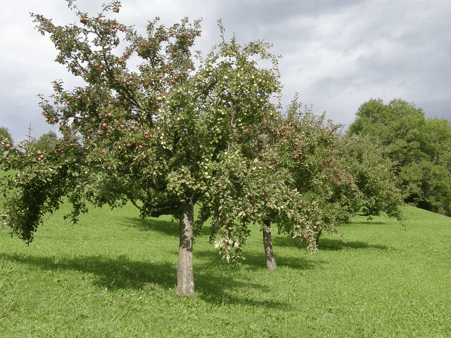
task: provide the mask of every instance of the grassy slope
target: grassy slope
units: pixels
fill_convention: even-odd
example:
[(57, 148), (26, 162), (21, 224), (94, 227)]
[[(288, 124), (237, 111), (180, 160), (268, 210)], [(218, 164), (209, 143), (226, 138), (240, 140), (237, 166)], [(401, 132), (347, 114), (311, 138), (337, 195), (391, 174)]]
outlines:
[(451, 275), (451, 219), (415, 208), (407, 208), (406, 232), (397, 222), (378, 217), (371, 221), (359, 217), (342, 229), (349, 241), (346, 245), (338, 237), (326, 236), (320, 242), (320, 253), (312, 255), (292, 245), (291, 240), (275, 235), (274, 242), (278, 270), (271, 272), (265, 270), (261, 234), (255, 228), (245, 251), (246, 260), (241, 267), (235, 268), (223, 262), (206, 236), (197, 238), (195, 245), (195, 277), (197, 298), (185, 299), (175, 296), (178, 249), (177, 225), (167, 218), (140, 220), (132, 206), (116, 210), (94, 209), (75, 226), (63, 220), (62, 215), (67, 209), (52, 215), (36, 235), (35, 242), (28, 247), (16, 238), (11, 239), (7, 229), (0, 229), (0, 337), (13, 337), (259, 337), (450, 337), (451, 293), (449, 286)]

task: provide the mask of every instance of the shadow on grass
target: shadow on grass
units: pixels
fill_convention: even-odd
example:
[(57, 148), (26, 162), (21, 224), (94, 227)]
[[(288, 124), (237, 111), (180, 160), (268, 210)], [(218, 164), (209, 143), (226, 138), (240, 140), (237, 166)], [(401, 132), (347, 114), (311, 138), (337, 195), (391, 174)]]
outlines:
[[(390, 249), (386, 246), (382, 245), (374, 245), (359, 241), (347, 241), (346, 243), (341, 239), (320, 238), (318, 245), (318, 250), (333, 250), (337, 251), (345, 248), (360, 249), (376, 249), (385, 250)], [(278, 237), (273, 239), (273, 244), (275, 247), (279, 246), (283, 247), (296, 246), (291, 239), (287, 238)], [(305, 250), (305, 247), (298, 245), (299, 249)]]
[[(141, 231), (155, 231), (160, 233), (164, 235), (173, 236), (179, 236), (179, 225), (178, 221), (173, 222), (166, 220), (155, 218), (148, 218), (144, 219), (136, 217), (125, 217), (123, 223), (124, 225), (136, 228)], [(200, 235), (204, 236), (204, 235), (208, 236), (210, 232), (210, 225), (205, 224), (201, 231)]]
[(361, 225), (385, 225), (388, 223), (386, 222), (377, 221), (367, 220), (364, 221), (360, 220), (354, 220), (347, 224), (348, 225), (356, 226)]
[[(300, 254), (299, 257), (290, 257), (279, 255), (275, 251), (275, 258), (278, 267), (287, 267), (298, 270), (303, 270), (312, 268), (311, 262), (312, 264), (311, 256), (302, 257)], [(255, 271), (262, 270), (266, 270), (266, 264), (262, 244), (262, 252), (260, 253), (244, 251), (243, 255), (245, 259), (240, 262), (242, 266), (248, 270)], [(208, 261), (208, 265), (218, 268), (220, 266), (224, 266), (231, 270), (234, 269), (233, 264), (226, 263), (216, 249), (211, 251), (196, 251), (195, 256), (200, 258), (204, 261)], [(323, 261), (315, 260), (315, 264), (319, 264)]]
[[(57, 262), (54, 257), (38, 257), (14, 254), (1, 253), (0, 256), (4, 259), (36, 267), (42, 270), (51, 271), (72, 270), (93, 276), (93, 285), (102, 288), (113, 290), (123, 289), (136, 290), (144, 289), (153, 292), (161, 292), (175, 297), (177, 266), (167, 263), (153, 263), (130, 260), (124, 255), (114, 258), (107, 258), (100, 256), (88, 256), (73, 258), (59, 257)], [(222, 265), (215, 266), (208, 264), (194, 265), (194, 271), (197, 295), (200, 299), (213, 303), (239, 304), (255, 306), (269, 306), (286, 310), (288, 304), (273, 300), (259, 300), (248, 297), (250, 292), (261, 293), (270, 292), (269, 288), (263, 284), (252, 281), (252, 277), (247, 278), (242, 276), (238, 279), (234, 277), (233, 267), (222, 262)], [(245, 293), (236, 291), (245, 290)]]
[(155, 231), (160, 233), (164, 235), (173, 236), (179, 236), (179, 225), (178, 223), (165, 220), (152, 218), (148, 218), (144, 219), (135, 217), (125, 217), (123, 224), (129, 226), (136, 228), (141, 231)]
[(318, 247), (319, 250), (341, 250), (345, 248), (360, 249), (373, 249), (386, 250), (390, 248), (383, 245), (374, 245), (359, 241), (349, 241), (345, 243), (340, 239), (335, 239), (323, 238), (319, 240)]

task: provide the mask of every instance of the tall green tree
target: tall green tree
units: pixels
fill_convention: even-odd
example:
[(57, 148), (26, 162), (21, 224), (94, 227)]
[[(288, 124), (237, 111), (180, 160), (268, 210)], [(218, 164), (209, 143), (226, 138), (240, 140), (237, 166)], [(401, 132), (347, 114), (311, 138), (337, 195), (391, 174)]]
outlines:
[(400, 99), (393, 100), (385, 106), (381, 99), (369, 101), (361, 105), (356, 114), (356, 120), (349, 128), (348, 135), (364, 135), (386, 147), (384, 151), (395, 163), (394, 169), (397, 176), (402, 179), (402, 187), (406, 194), (406, 200), (428, 210), (445, 214), (451, 216), (449, 206), (451, 201), (450, 186), (451, 179), (450, 168), (451, 129), (446, 120), (427, 120), (422, 109), (417, 107), (412, 103), (408, 103)]
[(53, 131), (49, 131), (48, 133), (44, 134), (38, 139), (34, 145), (35, 148), (39, 151), (41, 151), (48, 152), (52, 150), (58, 139), (57, 134)]

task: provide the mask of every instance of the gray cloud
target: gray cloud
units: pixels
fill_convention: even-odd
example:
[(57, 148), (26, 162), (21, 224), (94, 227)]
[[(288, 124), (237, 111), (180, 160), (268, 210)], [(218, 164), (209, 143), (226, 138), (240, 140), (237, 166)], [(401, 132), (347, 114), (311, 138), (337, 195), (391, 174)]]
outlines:
[[(221, 17), (229, 39), (235, 31), (239, 43), (243, 44), (252, 40), (265, 39), (274, 44), (273, 53), (283, 55), (280, 66), (284, 106), (290, 102), (295, 92), (299, 92), (300, 100), (307, 105), (313, 104), (317, 114), (327, 110), (327, 116), (338, 123), (350, 124), (359, 106), (371, 98), (382, 98), (386, 103), (395, 98), (401, 98), (423, 108), (429, 117), (445, 117), (451, 115), (451, 64), (448, 59), (451, 54), (451, 2), (439, 0), (422, 1), (390, 0), (342, 1), (256, 0), (209, 1), (191, 0), (171, 0), (152, 2), (145, 0), (122, 0), (123, 6), (116, 19), (128, 25), (135, 24), (139, 32), (144, 33), (147, 21), (159, 16), (163, 24), (170, 25), (187, 16), (192, 20), (202, 18), (203, 35), (195, 46), (206, 54), (220, 38), (216, 21)], [(62, 78), (69, 88), (77, 84), (69, 75), (64, 67), (53, 62), (56, 54), (48, 37), (43, 37), (34, 29), (28, 12), (42, 13), (59, 25), (74, 22), (77, 18), (67, 8), (64, 0), (46, 0), (46, 6), (32, 0), (17, 0), (3, 6), (0, 15), (0, 44), (2, 51), (0, 55), (0, 125), (8, 127), (16, 141), (23, 139), (31, 122), (35, 138), (53, 128), (44, 122), (39, 110), (37, 94), (52, 95), (51, 81)], [(89, 0), (76, 0), (80, 10), (94, 14), (100, 11), (100, 3)]]

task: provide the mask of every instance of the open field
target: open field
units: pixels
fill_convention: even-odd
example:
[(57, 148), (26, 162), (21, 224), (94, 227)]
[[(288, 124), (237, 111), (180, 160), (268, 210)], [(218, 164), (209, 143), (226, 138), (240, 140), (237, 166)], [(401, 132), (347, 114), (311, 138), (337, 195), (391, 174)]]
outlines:
[(320, 253), (313, 255), (293, 245), (290, 239), (274, 235), (274, 250), (279, 268), (271, 273), (265, 269), (261, 234), (255, 226), (245, 252), (246, 259), (241, 267), (236, 268), (222, 261), (207, 236), (197, 237), (195, 245), (195, 267), (196, 298), (180, 298), (175, 295), (178, 251), (178, 225), (167, 218), (140, 220), (132, 205), (116, 210), (94, 208), (74, 226), (61, 217), (69, 210), (64, 208), (49, 218), (36, 234), (35, 242), (28, 246), (16, 238), (11, 239), (7, 229), (0, 229), (0, 337), (451, 337), (451, 218), (410, 207), (406, 209), (406, 230), (396, 222), (383, 217), (368, 221), (362, 217), (353, 219), (352, 223), (341, 228), (349, 241), (345, 245), (338, 236), (326, 236), (320, 240)]

